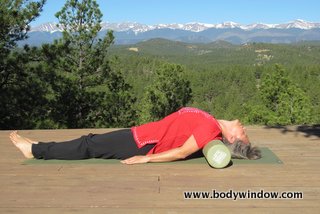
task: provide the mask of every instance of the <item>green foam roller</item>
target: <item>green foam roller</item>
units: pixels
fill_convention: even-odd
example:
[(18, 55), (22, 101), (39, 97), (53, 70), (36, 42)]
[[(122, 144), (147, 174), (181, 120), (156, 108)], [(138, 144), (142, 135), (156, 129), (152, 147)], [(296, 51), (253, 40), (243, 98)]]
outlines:
[(227, 166), (230, 162), (231, 158), (231, 154), (228, 148), (224, 145), (222, 141), (218, 140), (213, 140), (204, 146), (203, 150), (202, 150), (205, 157), (210, 166), (214, 167), (215, 168), (223, 168)]

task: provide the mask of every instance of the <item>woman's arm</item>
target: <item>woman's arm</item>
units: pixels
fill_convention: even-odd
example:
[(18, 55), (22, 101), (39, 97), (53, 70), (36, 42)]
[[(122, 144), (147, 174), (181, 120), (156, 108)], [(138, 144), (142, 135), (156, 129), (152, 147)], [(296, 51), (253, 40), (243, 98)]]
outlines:
[(191, 135), (184, 144), (180, 147), (169, 150), (161, 153), (155, 154), (151, 154), (144, 156), (136, 156), (126, 159), (120, 162), (127, 164), (145, 163), (150, 162), (166, 162), (178, 160), (183, 159), (195, 152), (199, 150), (199, 148), (193, 135)]

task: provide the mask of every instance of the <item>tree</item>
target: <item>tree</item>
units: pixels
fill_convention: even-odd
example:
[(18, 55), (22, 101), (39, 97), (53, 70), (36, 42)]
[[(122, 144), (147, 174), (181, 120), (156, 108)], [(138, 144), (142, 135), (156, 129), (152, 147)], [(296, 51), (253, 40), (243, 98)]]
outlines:
[(2, 118), (0, 122), (0, 128), (5, 129), (31, 128), (35, 125), (36, 121), (39, 116), (38, 112), (39, 108), (44, 102), (44, 98), (45, 90), (42, 89), (38, 76), (38, 71), (32, 64), (31, 50), (27, 47), (25, 49), (18, 51), (15, 50), (17, 42), (26, 38), (30, 28), (29, 24), (38, 17), (45, 3), (45, 0), (38, 1), (16, 0), (2, 0), (0, 4), (0, 98), (0, 118)]
[(12, 76), (13, 72), (14, 63), (8, 58), (11, 51), (16, 46), (16, 42), (27, 38), (27, 34), (30, 29), (29, 24), (38, 17), (40, 13), (45, 2), (45, 0), (42, 0), (38, 2), (30, 2), (26, 0), (2, 0), (0, 6), (0, 69), (0, 90), (5, 86)]
[(264, 109), (259, 113), (255, 112), (255, 119), (260, 118), (265, 123), (272, 125), (304, 124), (310, 122), (311, 112), (311, 103), (306, 93), (291, 81), (285, 71), (280, 65), (276, 65), (275, 70), (267, 74), (262, 80), (260, 91), (260, 95), (262, 99), (264, 107), (259, 108), (255, 107), (255, 109)]
[[(122, 95), (127, 93), (129, 101), (134, 101), (127, 92), (131, 87), (121, 87), (116, 84), (125, 85), (121, 74), (111, 70), (107, 56), (107, 52), (114, 39), (112, 31), (109, 31), (104, 37), (100, 38), (98, 34), (101, 28), (100, 24), (102, 16), (98, 5), (95, 0), (68, 0), (60, 11), (55, 15), (59, 20), (59, 24), (63, 29), (63, 36), (61, 40), (55, 42), (53, 46), (43, 47), (46, 57), (55, 59), (48, 62), (54, 65), (56, 78), (57, 81), (52, 81), (52, 88), (54, 92), (55, 104), (52, 110), (52, 116), (56, 122), (58, 122), (60, 127), (76, 128), (104, 126), (111, 126), (123, 124), (125, 120), (120, 120), (120, 111), (125, 109), (132, 104), (121, 102), (124, 97)], [(105, 118), (107, 109), (101, 110), (106, 107), (106, 103), (111, 103), (116, 106), (118, 106), (117, 111), (110, 120)], [(113, 78), (122, 80), (116, 83)]]
[(37, 18), (42, 10), (46, 0), (35, 1), (21, 0), (2, 0), (0, 6), (0, 46), (1, 50), (5, 49), (10, 50), (16, 46), (16, 42), (27, 38), (27, 34), (30, 29), (29, 24)]
[[(108, 72), (106, 84), (108, 91), (103, 95), (103, 99), (98, 108), (96, 112), (92, 117), (96, 127), (130, 127), (136, 124), (136, 119), (137, 117), (135, 108), (136, 98), (132, 94), (132, 86), (127, 83), (118, 67), (118, 59), (116, 58), (111, 61), (112, 69)], [(105, 64), (102, 66), (109, 66), (109, 64)]]
[(89, 113), (94, 107), (96, 101), (92, 103), (93, 100), (98, 100), (100, 96), (90, 89), (103, 81), (101, 73), (100, 66), (103, 62), (106, 50), (113, 41), (113, 36), (110, 34), (102, 40), (97, 38), (97, 34), (101, 28), (100, 24), (102, 15), (96, 2), (91, 0), (84, 0), (80, 1), (74, 0), (68, 0), (60, 11), (56, 13), (59, 23), (58, 25), (63, 28), (63, 37), (60, 41), (55, 43), (56, 49), (60, 49), (63, 54), (59, 54), (57, 66), (57, 74), (60, 75), (60, 81), (54, 89), (56, 93), (57, 107), (53, 110), (53, 114), (56, 120), (70, 128), (77, 128), (91, 125), (87, 122)]
[[(91, 74), (97, 70), (90, 65), (96, 66), (97, 62), (103, 61), (107, 49), (113, 42), (114, 38), (112, 32), (110, 32), (102, 39), (96, 38), (101, 28), (101, 22), (102, 14), (95, 0), (68, 0), (60, 11), (55, 15), (59, 20), (58, 26), (63, 27), (63, 38), (62, 42), (69, 47), (70, 52), (66, 60), (66, 65), (72, 66), (76, 73), (79, 74), (79, 84), (84, 84), (82, 78), (85, 78), (86, 74)], [(89, 67), (91, 70), (85, 70)]]
[(169, 64), (165, 63), (156, 70), (156, 74), (154, 82), (147, 88), (142, 102), (141, 107), (140, 123), (157, 120), (162, 118), (184, 106), (191, 100), (192, 96), (192, 91), (190, 87), (190, 82), (183, 78), (184, 70), (182, 66), (174, 64)]

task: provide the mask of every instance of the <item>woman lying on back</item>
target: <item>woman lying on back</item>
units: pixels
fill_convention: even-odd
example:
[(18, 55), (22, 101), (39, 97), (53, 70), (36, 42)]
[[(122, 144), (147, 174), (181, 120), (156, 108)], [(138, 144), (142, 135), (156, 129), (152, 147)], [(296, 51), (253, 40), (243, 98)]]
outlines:
[(228, 147), (233, 157), (249, 159), (257, 159), (261, 158), (261, 153), (259, 149), (251, 146), (245, 130), (239, 120), (228, 121), (216, 119), (208, 113), (196, 108), (185, 107), (156, 122), (151, 122), (140, 126), (136, 126), (129, 129), (123, 129), (102, 134), (90, 134), (70, 141), (58, 142), (38, 142), (21, 136), (15, 131), (10, 134), (10, 138), (14, 145), (23, 153), (26, 158), (74, 160), (93, 158), (116, 159), (120, 159), (122, 163), (129, 164), (156, 162), (166, 162), (184, 159), (203, 148), (207, 143), (213, 140), (223, 140), (224, 144)]

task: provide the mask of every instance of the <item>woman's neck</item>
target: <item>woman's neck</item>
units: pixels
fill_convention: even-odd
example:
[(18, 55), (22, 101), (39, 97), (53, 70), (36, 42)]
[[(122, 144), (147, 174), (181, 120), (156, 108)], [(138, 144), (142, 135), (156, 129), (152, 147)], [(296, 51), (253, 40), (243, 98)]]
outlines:
[(227, 124), (226, 126), (227, 121), (225, 120), (217, 120), (219, 124), (221, 129), (222, 135), (224, 135), (226, 128)]
[(222, 135), (226, 137), (229, 136), (229, 131), (231, 127), (232, 123), (232, 121), (224, 120), (217, 120), (221, 128), (222, 134)]

